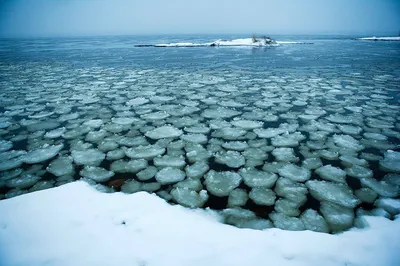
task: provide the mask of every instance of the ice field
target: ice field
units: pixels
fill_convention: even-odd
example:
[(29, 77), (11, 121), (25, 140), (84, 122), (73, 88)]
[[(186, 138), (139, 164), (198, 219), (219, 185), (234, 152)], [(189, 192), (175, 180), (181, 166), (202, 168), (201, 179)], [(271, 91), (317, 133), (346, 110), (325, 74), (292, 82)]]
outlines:
[[(400, 213), (400, 109), (399, 102), (400, 80), (400, 50), (397, 42), (364, 42), (353, 40), (311, 40), (315, 44), (299, 45), (295, 43), (311, 42), (309, 37), (299, 40), (283, 39), (278, 47), (241, 47), (139, 48), (132, 45), (143, 40), (109, 39), (102, 48), (98, 46), (101, 40), (22, 40), (18, 43), (1, 41), (0, 83), (0, 199), (9, 199), (24, 194), (60, 186), (81, 179), (103, 193), (121, 192), (130, 194), (142, 191), (152, 193), (170, 203), (190, 208), (212, 209), (218, 216), (220, 222), (237, 227), (261, 230), (271, 228), (299, 231), (306, 230), (337, 234), (355, 227), (365, 228), (365, 216), (378, 216), (391, 221)], [(167, 43), (185, 43), (185, 40), (172, 40)], [(190, 43), (208, 43), (207, 38)], [(162, 38), (148, 42), (164, 43)]]

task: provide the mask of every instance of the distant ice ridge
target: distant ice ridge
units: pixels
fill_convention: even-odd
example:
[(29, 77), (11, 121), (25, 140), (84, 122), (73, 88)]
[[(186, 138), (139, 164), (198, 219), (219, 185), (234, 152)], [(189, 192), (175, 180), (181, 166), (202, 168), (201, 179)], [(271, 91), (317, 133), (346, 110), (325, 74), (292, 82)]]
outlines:
[(263, 40), (258, 41), (254, 42), (253, 38), (239, 38), (241, 39), (225, 40), (220, 39), (213, 42), (200, 43), (184, 42), (170, 43), (158, 44), (154, 44), (134, 45), (137, 47), (217, 47), (221, 46), (236, 47), (258, 47), (277, 46), (281, 44), (306, 44), (305, 42), (283, 41), (275, 41), (271, 39)]
[(374, 37), (370, 37), (358, 38), (358, 40), (362, 40), (379, 41), (400, 41), (400, 36), (392, 37), (380, 37), (372, 36)]

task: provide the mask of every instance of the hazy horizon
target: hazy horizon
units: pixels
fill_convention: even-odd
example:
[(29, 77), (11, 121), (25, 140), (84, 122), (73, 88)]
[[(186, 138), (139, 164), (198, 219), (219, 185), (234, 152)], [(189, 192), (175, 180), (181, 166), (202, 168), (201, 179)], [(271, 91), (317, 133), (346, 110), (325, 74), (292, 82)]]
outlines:
[(205, 1), (173, 0), (166, 2), (159, 0), (150, 0), (143, 2), (124, 0), (61, 0), (57, 1), (45, 0), (0, 0), (0, 37), (40, 37), (126, 35), (210, 34), (241, 34), (300, 35), (309, 34), (322, 35), (326, 34), (349, 35), (398, 35), (400, 28), (400, 1), (394, 0), (327, 0), (323, 1), (315, 0), (298, 1), (294, 0), (282, 0), (278, 2), (271, 0), (250, 0), (246, 2), (237, 0)]

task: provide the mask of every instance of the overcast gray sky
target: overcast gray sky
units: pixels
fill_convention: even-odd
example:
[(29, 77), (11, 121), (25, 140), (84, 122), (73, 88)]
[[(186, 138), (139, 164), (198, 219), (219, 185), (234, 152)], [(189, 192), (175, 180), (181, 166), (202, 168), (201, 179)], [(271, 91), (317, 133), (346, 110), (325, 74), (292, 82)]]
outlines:
[(56, 36), (130, 34), (189, 34), (212, 33), (306, 34), (391, 34), (397, 35), (400, 30), (400, 0), (140, 0), (0, 0), (0, 37)]

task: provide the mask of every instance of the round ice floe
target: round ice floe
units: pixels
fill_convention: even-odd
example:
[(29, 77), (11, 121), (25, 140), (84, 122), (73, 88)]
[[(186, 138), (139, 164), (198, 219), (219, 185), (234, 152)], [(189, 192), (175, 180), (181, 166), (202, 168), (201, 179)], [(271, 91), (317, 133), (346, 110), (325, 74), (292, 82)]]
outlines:
[(339, 158), (342, 164), (346, 167), (350, 167), (353, 165), (357, 165), (364, 166), (364, 167), (368, 166), (368, 162), (364, 159), (359, 159), (351, 155), (343, 155), (339, 157)]
[(125, 157), (125, 151), (122, 149), (117, 149), (115, 150), (109, 151), (107, 154), (106, 159), (111, 161), (116, 160), (123, 159), (121, 158)]
[(271, 189), (263, 188), (256, 187), (251, 190), (249, 194), (249, 198), (255, 203), (259, 205), (271, 206), (274, 205), (276, 197), (276, 194)]
[(151, 97), (151, 101), (155, 103), (164, 103), (175, 100), (177, 98), (172, 96), (158, 95), (156, 95)]
[(33, 164), (42, 162), (50, 159), (54, 157), (61, 151), (64, 146), (65, 145), (62, 144), (58, 145), (53, 145), (31, 151), (28, 152), (24, 157), (23, 162), (29, 164)]
[(341, 147), (357, 151), (360, 151), (364, 149), (364, 146), (359, 143), (359, 141), (348, 135), (335, 135), (337, 134), (333, 135), (333, 139), (334, 143), (340, 147)]
[(38, 122), (34, 124), (32, 124), (27, 126), (28, 131), (32, 132), (44, 130), (49, 130), (54, 129), (60, 126), (60, 123), (56, 121), (50, 120), (46, 121)]
[(325, 165), (315, 170), (315, 173), (319, 175), (322, 178), (326, 180), (331, 181), (342, 183), (344, 183), (346, 182), (345, 178), (346, 176), (346, 172), (343, 170), (337, 167), (335, 167), (331, 165)]
[(186, 156), (190, 163), (198, 162), (199, 161), (203, 161), (209, 159), (212, 155), (212, 153), (204, 148), (202, 145), (198, 144), (188, 143), (185, 148), (186, 152)]
[(139, 120), (135, 118), (125, 117), (115, 117), (111, 119), (112, 122), (118, 125), (130, 125), (135, 122)]
[(205, 161), (198, 161), (194, 163), (194, 164), (186, 166), (185, 169), (187, 177), (192, 178), (200, 178), (209, 170), (209, 166), (207, 162)]
[(206, 109), (202, 112), (201, 116), (206, 117), (204, 118), (215, 119), (228, 118), (239, 115), (241, 113), (235, 110), (222, 107), (218, 107), (220, 108), (212, 109)]
[(348, 124), (353, 122), (353, 119), (351, 117), (342, 115), (340, 114), (331, 114), (331, 115), (324, 117), (329, 121), (335, 123), (341, 123), (345, 124), (348, 123)]
[(141, 191), (142, 191), (142, 184), (144, 183), (141, 183), (135, 180), (128, 180), (124, 182), (124, 183), (121, 187), (121, 191), (125, 193), (131, 194), (134, 193)]
[(244, 141), (232, 141), (228, 142), (224, 142), (222, 145), (223, 148), (230, 150), (239, 151), (243, 151), (248, 148), (248, 144)]
[(302, 166), (304, 167), (311, 170), (316, 169), (322, 166), (322, 162), (320, 158), (318, 157), (311, 157), (304, 160), (303, 159)]
[(310, 180), (306, 182), (306, 186), (308, 187), (312, 196), (317, 199), (321, 201), (328, 201), (339, 205), (344, 207), (351, 208), (355, 208), (361, 201), (356, 197), (354, 195), (351, 189), (347, 185), (343, 184), (333, 183), (325, 181)]
[(97, 143), (104, 139), (109, 133), (107, 131), (103, 130), (99, 130), (97, 131), (92, 131), (87, 134), (85, 140), (89, 142), (96, 143)]
[(345, 125), (338, 125), (338, 128), (345, 134), (355, 135), (359, 135), (362, 131), (362, 128), (357, 126)]
[(247, 133), (247, 131), (239, 128), (221, 128), (223, 129), (216, 130), (216, 131), (212, 133), (212, 137), (225, 139), (226, 140), (235, 140), (243, 136)]
[(296, 231), (305, 230), (305, 229), (304, 225), (300, 219), (294, 217), (290, 217), (283, 214), (281, 213), (273, 212), (269, 214), (269, 217), (272, 221), (275, 227), (285, 230)]
[(300, 217), (300, 219), (304, 225), (306, 230), (309, 230), (319, 232), (329, 233), (329, 227), (324, 218), (316, 211), (312, 209), (306, 209), (308, 210), (304, 211)]
[(215, 162), (229, 166), (227, 167), (235, 168), (239, 168), (239, 167), (244, 165), (245, 163), (245, 159), (239, 152), (233, 151), (222, 152), (224, 151), (220, 152), (218, 152), (215, 156)]
[(166, 167), (162, 169), (154, 176), (159, 183), (164, 184), (171, 184), (179, 182), (185, 179), (185, 173), (179, 169), (171, 167)]
[(311, 172), (309, 169), (297, 166), (298, 165), (290, 164), (286, 164), (286, 165), (279, 169), (278, 171), (279, 175), (290, 179), (294, 181), (301, 182), (303, 182), (307, 180), (311, 177)]
[(186, 179), (177, 183), (172, 186), (182, 188), (187, 188), (191, 190), (197, 191), (198, 192), (203, 189), (202, 182), (201, 183), (200, 179), (190, 178), (186, 178)]
[(170, 116), (167, 112), (163, 111), (158, 111), (160, 112), (155, 112), (141, 115), (140, 118), (146, 120), (161, 120), (169, 117)]
[(321, 158), (328, 160), (337, 160), (339, 156), (339, 153), (335, 151), (327, 150), (320, 150), (318, 153)]
[(40, 176), (29, 174), (24, 174), (19, 177), (12, 179), (8, 180), (6, 183), (7, 186), (11, 188), (15, 188), (22, 189), (30, 187), (40, 180)]
[(388, 212), (389, 213), (394, 216), (400, 214), (400, 199), (383, 198), (379, 198), (375, 203), (376, 206), (381, 208)]
[(50, 162), (49, 166), (46, 169), (48, 172), (58, 177), (68, 175), (73, 175), (74, 173), (74, 167), (72, 163), (73, 161), (74, 160), (70, 157), (62, 156)]
[(29, 191), (30, 192), (38, 191), (48, 189), (54, 187), (54, 181), (42, 180), (44, 181), (39, 181), (30, 188)]
[(221, 172), (217, 172), (213, 170), (210, 170), (205, 176), (205, 184), (207, 188), (208, 192), (216, 196), (222, 197), (227, 196), (231, 193), (231, 191), (237, 187), (238, 187), (241, 182), (242, 178), (238, 173), (227, 171)]
[(0, 153), (0, 171), (5, 171), (13, 169), (18, 167), (22, 165), (24, 157), (26, 153), (25, 151), (17, 151), (13, 150), (11, 151)]
[(378, 194), (373, 190), (369, 188), (364, 187), (354, 191), (354, 194), (362, 201), (368, 203), (372, 203), (375, 201), (378, 196)]
[(386, 183), (392, 184), (396, 186), (400, 186), (400, 174), (388, 173), (390, 174), (386, 174), (382, 180), (383, 181), (388, 182)]
[(9, 171), (5, 171), (0, 173), (0, 187), (3, 187), (5, 185), (5, 181), (18, 177), (23, 171), (23, 170), (19, 168), (20, 169), (16, 169)]
[(354, 165), (349, 168), (346, 169), (347, 176), (348, 175), (352, 177), (361, 178), (368, 178), (373, 176), (373, 171), (367, 168), (362, 167), (357, 165)]
[(111, 140), (104, 140), (98, 145), (98, 149), (103, 152), (106, 152), (114, 150), (118, 148), (119, 146), (120, 145), (116, 142)]
[(183, 131), (179, 129), (172, 126), (167, 126), (169, 125), (165, 126), (159, 127), (147, 132), (145, 135), (150, 138), (153, 139), (171, 138), (175, 138), (181, 136), (183, 133)]
[(332, 232), (340, 232), (345, 230), (349, 228), (353, 225), (354, 219), (354, 213), (353, 209), (344, 207), (339, 205), (328, 202), (326, 202), (322, 201), (321, 204), (320, 210), (322, 214), (327, 222)]
[(66, 130), (65, 127), (60, 127), (62, 128), (55, 129), (47, 132), (44, 136), (46, 138), (55, 139), (60, 137), (64, 134)]
[(3, 152), (9, 150), (13, 147), (13, 143), (11, 141), (1, 140), (0, 141), (0, 152)]
[(248, 195), (246, 191), (247, 190), (236, 188), (238, 189), (234, 189), (229, 195), (228, 202), (228, 207), (231, 207), (244, 206), (248, 200)]
[(380, 167), (383, 171), (390, 172), (400, 173), (400, 152), (397, 152), (390, 150), (384, 153), (384, 159), (379, 162)]
[(224, 217), (224, 221), (225, 223), (235, 225), (240, 222), (247, 221), (253, 219), (257, 218), (256, 217), (255, 213), (249, 210), (238, 207), (234, 207), (236, 208), (230, 208), (222, 210), (221, 212)]
[(210, 128), (203, 125), (201, 125), (197, 126), (185, 127), (184, 130), (185, 131), (189, 133), (202, 134), (208, 134), (210, 132)]
[(307, 188), (304, 184), (292, 181), (290, 179), (284, 178), (279, 178), (276, 183), (274, 191), (275, 191), (277, 195), (293, 201), (299, 203), (297, 204), (301, 205), (305, 203), (307, 199), (306, 194), (308, 193), (308, 189)]
[(157, 182), (145, 182), (147, 183), (142, 183), (141, 189), (143, 190), (141, 191), (153, 192), (161, 189), (161, 184)]
[(113, 175), (114, 177), (114, 172), (106, 170), (106, 169), (100, 167), (90, 166), (86, 166), (80, 171), (80, 175), (87, 178), (91, 179), (97, 182), (103, 182), (108, 181)]
[(254, 133), (255, 133), (261, 138), (271, 138), (279, 135), (285, 133), (285, 130), (280, 128), (268, 128), (264, 129), (259, 128), (255, 129), (254, 128)]
[(139, 180), (144, 181), (152, 179), (156, 174), (158, 171), (158, 169), (157, 168), (153, 166), (150, 166), (145, 169), (137, 173), (136, 175)]
[(147, 160), (143, 159), (140, 159), (136, 160), (129, 160), (131, 161), (118, 160), (113, 162), (110, 167), (112, 172), (121, 173), (136, 173), (144, 169), (148, 166), (148, 164)]
[(248, 130), (259, 128), (260, 128), (263, 126), (263, 122), (251, 120), (233, 120), (231, 123), (232, 125), (236, 127), (241, 128)]
[(10, 126), (11, 124), (7, 121), (0, 121), (0, 129), (4, 129)]
[(258, 170), (253, 168), (240, 168), (239, 173), (243, 178), (245, 184), (250, 187), (262, 187), (269, 188), (273, 187), (278, 177), (276, 174)]
[(299, 141), (292, 137), (285, 135), (282, 136), (276, 136), (271, 139), (271, 144), (276, 147), (296, 147), (299, 145)]
[(131, 106), (139, 106), (147, 103), (150, 101), (146, 98), (142, 97), (138, 97), (133, 99), (132, 99), (127, 102), (126, 101), (126, 105)]
[(93, 120), (89, 120), (83, 123), (83, 125), (88, 126), (92, 128), (98, 128), (102, 126), (103, 125), (103, 121), (100, 119), (91, 119)]
[(364, 178), (360, 178), (360, 180), (362, 185), (371, 189), (377, 193), (379, 195), (383, 197), (394, 198), (399, 196), (400, 194), (400, 187), (396, 186), (393, 185), (384, 181), (378, 181), (373, 178), (367, 177), (362, 177)]
[(300, 212), (299, 208), (300, 206), (298, 202), (295, 202), (287, 199), (281, 198), (277, 200), (274, 206), (275, 211), (279, 213), (285, 214), (285, 215), (293, 217), (294, 216), (299, 216)]
[(97, 166), (101, 164), (101, 163), (105, 158), (105, 154), (102, 152), (96, 149), (86, 149), (88, 150), (79, 151), (73, 150), (71, 153), (73, 159), (76, 164), (80, 165)]
[(268, 220), (267, 219), (255, 218), (256, 219), (252, 219), (244, 221), (240, 221), (234, 224), (236, 226), (239, 228), (245, 228), (257, 230), (261, 230), (268, 229), (273, 227), (273, 224)]
[(167, 167), (171, 167), (182, 168), (186, 165), (185, 158), (182, 156), (173, 156), (165, 155), (163, 156), (154, 158), (154, 165), (159, 168)]
[(149, 144), (146, 139), (146, 138), (142, 136), (139, 136), (135, 137), (123, 137), (117, 140), (117, 143), (120, 145), (129, 147), (136, 146), (146, 146)]
[(293, 148), (277, 148), (273, 150), (272, 153), (276, 159), (276, 160), (280, 161), (289, 162), (298, 162), (299, 160), (299, 158), (295, 156)]
[(171, 190), (171, 194), (174, 200), (178, 203), (186, 207), (193, 208), (198, 208), (203, 206), (206, 201), (207, 201), (208, 197), (207, 191), (203, 190), (199, 192), (185, 188), (178, 187)]
[(376, 133), (367, 132), (363, 134), (364, 137), (370, 139), (376, 140), (380, 140), (384, 141), (388, 139), (388, 137), (382, 134)]
[(201, 144), (206, 144), (208, 139), (207, 140), (207, 136), (203, 134), (186, 134), (179, 137), (183, 140), (189, 142)]
[(129, 157), (133, 159), (145, 159), (150, 160), (156, 157), (165, 153), (165, 148), (160, 147), (157, 145), (148, 145), (146, 146), (140, 146), (133, 148), (129, 148), (125, 150), (125, 154)]

